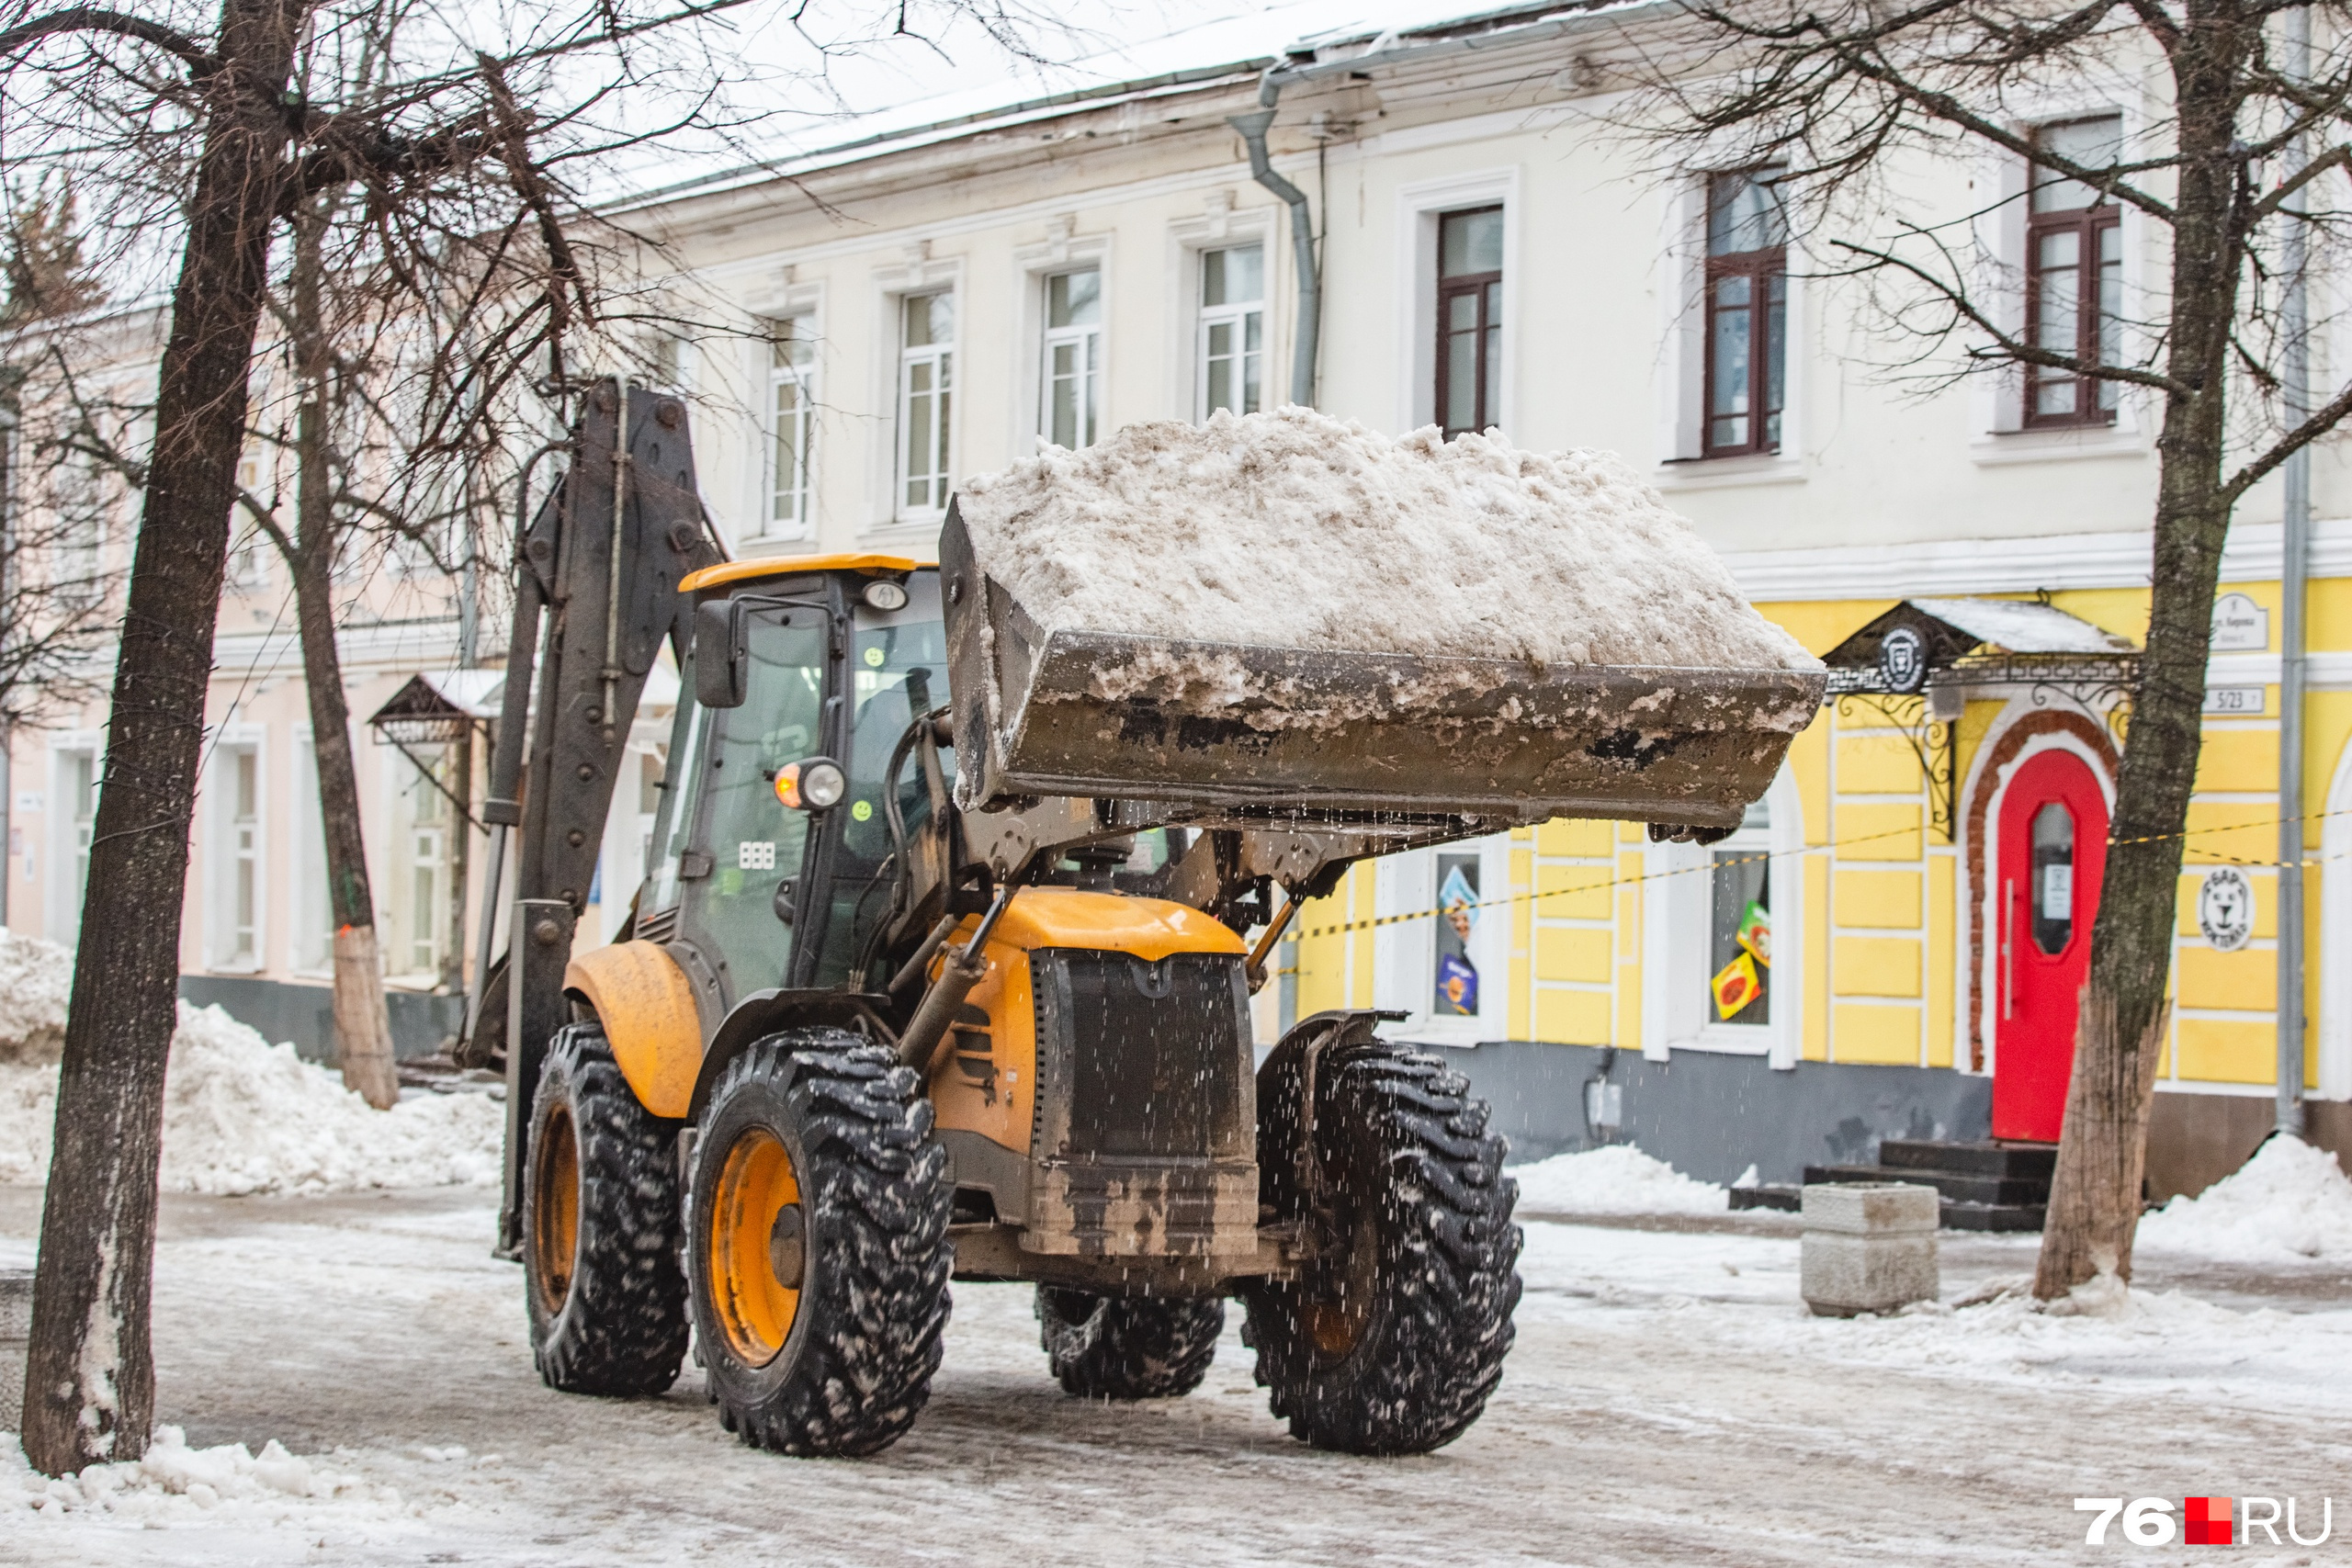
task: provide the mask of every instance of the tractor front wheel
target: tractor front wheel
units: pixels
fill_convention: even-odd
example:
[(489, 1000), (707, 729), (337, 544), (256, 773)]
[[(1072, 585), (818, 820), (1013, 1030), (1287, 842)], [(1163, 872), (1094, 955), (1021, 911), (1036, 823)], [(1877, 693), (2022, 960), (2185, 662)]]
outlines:
[(1312, 1257), (1296, 1280), (1250, 1282), (1244, 1338), (1258, 1353), (1256, 1377), (1295, 1437), (1318, 1448), (1367, 1455), (1426, 1452), (1454, 1439), (1481, 1415), (1512, 1341), (1521, 1232), (1511, 1220), (1516, 1184), (1500, 1174), (1505, 1141), (1487, 1133), (1487, 1105), (1465, 1095), (1466, 1081), (1434, 1057), (1372, 1037), (1367, 1020), (1313, 1021), (1279, 1046), (1259, 1073), (1261, 1201), (1302, 1227)]
[(530, 1336), (537, 1370), (550, 1388), (605, 1396), (662, 1393), (674, 1382), (686, 1348), (685, 1291), (678, 1265), (679, 1201), (673, 1145), (675, 1126), (646, 1112), (623, 1077), (599, 1025), (575, 1022), (551, 1040), (533, 1100), (525, 1183), (524, 1245)]
[(695, 1142), (689, 1227), (693, 1305), (699, 1352), (724, 1424), (750, 1444), (803, 1457), (865, 1456), (887, 1448), (909, 1428), (927, 1400), (950, 1308), (947, 1162), (917, 1076), (887, 1050), (846, 1032), (806, 1028), (756, 1042), (725, 1068), (712, 1092)]

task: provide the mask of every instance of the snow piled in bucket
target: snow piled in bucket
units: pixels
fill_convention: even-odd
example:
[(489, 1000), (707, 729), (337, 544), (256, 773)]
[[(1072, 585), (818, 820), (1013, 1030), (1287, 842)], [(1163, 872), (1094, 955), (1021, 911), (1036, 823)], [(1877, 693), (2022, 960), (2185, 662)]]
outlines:
[(56, 944), (0, 928), (0, 1063), (55, 1061), (62, 1047), (71, 984), (72, 964), (70, 953)]
[(400, 1493), (330, 1470), (291, 1454), (273, 1438), (256, 1457), (242, 1443), (198, 1450), (187, 1447), (182, 1428), (162, 1425), (141, 1461), (92, 1465), (74, 1475), (51, 1479), (30, 1469), (15, 1439), (0, 1439), (0, 1517), (17, 1508), (48, 1515), (95, 1513), (111, 1515), (127, 1524), (161, 1528), (212, 1514), (260, 1522), (281, 1520), (298, 1506), (307, 1515), (323, 1504), (334, 1512), (382, 1517), (401, 1511)]
[(2268, 1140), (2243, 1168), (2195, 1197), (2177, 1196), (2140, 1221), (2135, 1246), (2251, 1262), (2352, 1258), (2352, 1184), (2331, 1154), (2296, 1138), (2278, 1135)]
[(1082, 451), (1056, 448), (961, 485), (957, 502), (978, 563), (1046, 631), (1065, 628), (1255, 646), (1592, 664), (1815, 670), (1819, 662), (1747, 604), (1721, 559), (1617, 457), (1585, 450), (1539, 455), (1479, 434), (1444, 442), (1433, 426), (1392, 440), (1362, 425), (1292, 405), (1266, 413), (1132, 424)]
[(1518, 1205), (1520, 1212), (1611, 1214), (1719, 1215), (1728, 1210), (1724, 1190), (1676, 1172), (1670, 1166), (1630, 1145), (1620, 1145), (1553, 1156), (1543, 1161), (1510, 1168), (1508, 1173), (1520, 1183)]
[[(300, 1058), (290, 1044), (273, 1044), (216, 1007), (198, 1009), (182, 1002), (166, 1077), (162, 1182), (166, 1190), (232, 1196), (273, 1192), (311, 1193), (389, 1187), (492, 1184), (497, 1180), (504, 1107), (482, 1093), (414, 1095), (380, 1113), (343, 1087), (338, 1075)], [(57, 1089), (55, 1066), (0, 1065), (0, 1182), (39, 1183), (46, 1175)]]

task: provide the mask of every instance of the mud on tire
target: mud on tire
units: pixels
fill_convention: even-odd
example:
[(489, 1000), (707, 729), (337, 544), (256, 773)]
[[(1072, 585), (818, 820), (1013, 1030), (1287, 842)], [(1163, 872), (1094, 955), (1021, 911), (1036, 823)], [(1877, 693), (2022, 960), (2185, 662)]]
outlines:
[(534, 1096), (524, 1192), (524, 1247), (530, 1333), (537, 1369), (550, 1388), (603, 1396), (661, 1393), (674, 1382), (687, 1344), (684, 1282), (678, 1265), (679, 1202), (674, 1146), (676, 1125), (647, 1113), (623, 1078), (599, 1025), (575, 1022), (552, 1038)]
[[(1481, 1414), (1513, 1340), (1521, 1233), (1511, 1220), (1517, 1185), (1501, 1175), (1505, 1141), (1487, 1132), (1487, 1106), (1465, 1096), (1466, 1080), (1433, 1057), (1372, 1037), (1369, 1020), (1310, 1021), (1277, 1048), (1260, 1072), (1261, 1201), (1283, 1219), (1303, 1219), (1321, 1255), (1295, 1282), (1254, 1281), (1245, 1288), (1245, 1341), (1257, 1351), (1256, 1377), (1295, 1438), (1320, 1448), (1368, 1455), (1430, 1451), (1459, 1437)], [(1303, 1170), (1295, 1156), (1310, 1074), (1315, 1105), (1314, 1167)]]
[(1211, 1366), (1226, 1316), (1223, 1300), (1114, 1297), (1039, 1285), (1035, 1307), (1051, 1371), (1068, 1394), (1082, 1397), (1125, 1400), (1182, 1397), (1199, 1386)]
[(842, 1031), (804, 1028), (760, 1040), (728, 1066), (713, 1089), (696, 1137), (688, 1235), (697, 1347), (724, 1424), (749, 1444), (798, 1456), (863, 1456), (881, 1450), (905, 1433), (927, 1400), (950, 1308), (948, 1222), (954, 1190), (918, 1077), (889, 1051)]

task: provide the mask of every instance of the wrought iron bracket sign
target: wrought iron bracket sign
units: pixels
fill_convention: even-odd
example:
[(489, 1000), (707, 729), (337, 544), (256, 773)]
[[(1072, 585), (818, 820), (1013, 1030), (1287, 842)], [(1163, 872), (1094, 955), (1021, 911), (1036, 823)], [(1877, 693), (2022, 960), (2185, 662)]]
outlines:
[(1830, 674), (1825, 699), (1845, 721), (1871, 713), (1910, 747), (1926, 779), (1929, 826), (1950, 842), (1955, 836), (1959, 767), (1958, 727), (1973, 692), (2007, 695), (2022, 689), (2035, 707), (2064, 700), (2120, 734), (2139, 677), (2140, 651), (2132, 643), (2052, 605), (2045, 595), (2033, 600), (1927, 599), (1903, 601), (1858, 629), (1824, 657)]

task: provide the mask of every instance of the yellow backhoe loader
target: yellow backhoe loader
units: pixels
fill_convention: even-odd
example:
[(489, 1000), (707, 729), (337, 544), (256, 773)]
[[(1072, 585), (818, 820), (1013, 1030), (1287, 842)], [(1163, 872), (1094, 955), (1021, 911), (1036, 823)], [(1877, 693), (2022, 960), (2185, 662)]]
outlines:
[[(952, 507), (935, 566), (878, 554), (723, 561), (696, 500), (684, 405), (607, 381), (585, 397), (566, 476), (520, 537), (513, 641), (490, 790), (497, 868), (515, 835), (511, 904), (492, 886), (464, 1053), (505, 1066), (510, 1118), (501, 1248), (524, 1263), (532, 1346), (546, 1382), (576, 1393), (647, 1395), (671, 1385), (692, 1345), (723, 1422), (748, 1442), (797, 1455), (871, 1455), (910, 1428), (940, 1361), (951, 1279), (1034, 1281), (1050, 1372), (1073, 1394), (1126, 1399), (1183, 1395), (1202, 1381), (1234, 1297), (1273, 1410), (1306, 1443), (1364, 1454), (1430, 1450), (1476, 1420), (1511, 1346), (1520, 1235), (1486, 1108), (1439, 1058), (1380, 1038), (1375, 1012), (1326, 1012), (1299, 1021), (1258, 1062), (1248, 1005), (1289, 914), (1358, 859), (1570, 814), (1650, 821), (1653, 832), (1707, 838), (1735, 826), (1820, 697), (1809, 672), (1465, 666), (1475, 663), (1046, 630), (980, 566)], [(639, 693), (666, 637), (684, 674), (642, 883), (617, 941), (573, 953)], [(1148, 673), (1198, 653), (1250, 664), (1267, 691), (1345, 694), (1345, 722), (1302, 729), (1173, 704)]]

